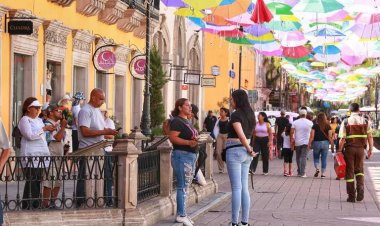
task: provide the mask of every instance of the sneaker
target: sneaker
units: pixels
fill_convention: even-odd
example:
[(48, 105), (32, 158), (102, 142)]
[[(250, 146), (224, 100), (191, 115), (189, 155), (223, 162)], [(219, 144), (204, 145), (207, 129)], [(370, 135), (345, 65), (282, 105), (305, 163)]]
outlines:
[(299, 177), (306, 178), (307, 178), (307, 175), (305, 174)]
[(188, 226), (193, 226), (193, 224), (187, 216), (185, 216), (183, 217), (178, 215), (175, 220), (175, 221), (179, 223), (183, 223), (183, 225)]
[(268, 173), (263, 173), (264, 176), (268, 175)]
[(284, 172), (284, 176), (286, 177), (289, 176), (287, 172)]
[(326, 176), (325, 175), (321, 175), (321, 178), (325, 178)]
[(360, 192), (357, 193), (356, 201), (360, 202), (361, 201), (364, 199), (364, 191)]

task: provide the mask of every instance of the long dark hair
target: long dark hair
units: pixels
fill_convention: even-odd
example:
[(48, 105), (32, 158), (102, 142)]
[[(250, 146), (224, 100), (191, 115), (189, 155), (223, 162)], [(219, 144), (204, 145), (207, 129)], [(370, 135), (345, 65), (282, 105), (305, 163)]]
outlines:
[(222, 107), (221, 109), (220, 107), (220, 111), (224, 111), (226, 113), (226, 117), (229, 117), (229, 110), (226, 108)]
[(26, 98), (23, 104), (22, 113), (23, 111), (23, 116), (25, 116), (27, 112), (29, 105), (33, 103), (33, 102), (37, 100), (37, 98), (33, 97), (30, 97)]
[(267, 116), (265, 112), (259, 112), (259, 116), (260, 115), (264, 117), (264, 122), (271, 124), (270, 121), (269, 121)]
[(326, 131), (328, 130), (329, 126), (329, 120), (328, 122), (327, 117), (325, 113), (322, 112), (317, 115), (317, 119), (316, 121), (321, 130)]
[(256, 125), (256, 121), (254, 112), (249, 103), (247, 93), (243, 90), (240, 89), (233, 92), (232, 93), (232, 97), (235, 103), (235, 106), (236, 110), (240, 110), (244, 112), (248, 120), (249, 124), (253, 125), (254, 126)]
[(177, 99), (175, 103), (175, 108), (172, 110), (171, 115), (174, 117), (179, 115), (180, 111), (179, 112), (179, 107), (182, 107), (188, 99), (184, 98), (179, 98), (181, 99)]
[(290, 123), (286, 125), (285, 128), (285, 135), (287, 136), (291, 135), (290, 134), (292, 123), (291, 125)]

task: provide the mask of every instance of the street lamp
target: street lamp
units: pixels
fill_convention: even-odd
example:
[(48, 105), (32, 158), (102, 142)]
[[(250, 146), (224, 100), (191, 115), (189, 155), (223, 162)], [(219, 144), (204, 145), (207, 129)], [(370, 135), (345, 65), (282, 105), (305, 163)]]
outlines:
[(144, 99), (142, 115), (141, 122), (140, 126), (143, 134), (147, 136), (151, 135), (151, 131), (150, 127), (151, 123), (150, 110), (150, 80), (151, 76), (150, 69), (150, 7), (153, 2), (153, 0), (146, 0), (146, 49), (145, 53), (146, 55), (145, 78)]
[[(238, 80), (239, 86), (238, 84), (238, 89), (241, 89), (241, 81), (242, 65), (242, 45), (240, 45), (239, 48), (239, 72), (238, 77), (239, 75), (239, 82)], [(239, 29), (239, 31), (243, 32), (244, 31), (242, 26), (240, 26)]]

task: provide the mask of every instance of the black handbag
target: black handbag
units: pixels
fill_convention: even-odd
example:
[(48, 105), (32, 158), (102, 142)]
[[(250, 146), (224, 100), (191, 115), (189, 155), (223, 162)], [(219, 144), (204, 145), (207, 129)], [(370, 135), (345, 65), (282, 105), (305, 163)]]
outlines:
[(222, 150), (221, 156), (223, 161), (225, 162), (226, 160), (226, 151), (231, 148), (239, 147), (243, 147), (243, 145), (241, 144), (235, 144), (237, 145), (233, 145), (229, 146)]

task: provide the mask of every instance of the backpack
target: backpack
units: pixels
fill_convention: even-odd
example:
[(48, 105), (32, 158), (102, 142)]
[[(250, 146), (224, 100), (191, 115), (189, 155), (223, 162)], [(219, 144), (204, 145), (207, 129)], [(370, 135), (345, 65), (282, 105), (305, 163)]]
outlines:
[(163, 123), (162, 127), (163, 135), (169, 135), (170, 131), (170, 125), (171, 119), (166, 119)]
[(12, 136), (14, 139), (15, 147), (17, 148), (21, 148), (21, 142), (22, 136), (21, 132), (18, 127), (17, 125), (13, 128), (12, 132)]

